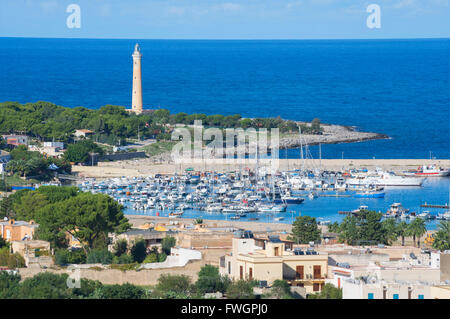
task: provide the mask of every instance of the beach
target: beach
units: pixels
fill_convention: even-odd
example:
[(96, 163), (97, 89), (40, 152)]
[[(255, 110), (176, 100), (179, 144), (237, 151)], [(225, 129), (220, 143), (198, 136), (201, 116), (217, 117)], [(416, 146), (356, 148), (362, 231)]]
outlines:
[[(279, 232), (286, 232), (290, 233), (292, 228), (292, 224), (274, 223), (269, 223), (253, 221), (240, 221), (218, 220), (211, 220), (203, 219), (203, 224), (207, 225), (208, 228), (236, 228), (250, 230), (254, 232), (267, 232), (269, 228), (270, 231)], [(146, 223), (163, 224), (169, 224), (173, 222), (188, 224), (193, 224), (196, 219), (188, 218), (183, 218), (173, 219), (165, 217), (152, 216), (134, 215), (125, 215), (133, 227), (137, 227)]]

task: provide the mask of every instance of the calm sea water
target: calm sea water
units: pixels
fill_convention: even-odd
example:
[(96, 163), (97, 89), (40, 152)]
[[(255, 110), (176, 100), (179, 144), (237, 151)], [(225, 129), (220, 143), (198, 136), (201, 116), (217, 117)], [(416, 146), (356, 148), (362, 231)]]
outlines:
[[(419, 206), (426, 203), (431, 204), (445, 204), (449, 202), (450, 182), (450, 178), (428, 178), (421, 187), (385, 187), (385, 198), (324, 197), (320, 197), (310, 200), (305, 193), (305, 201), (299, 205), (288, 205), (286, 212), (278, 213), (248, 213), (246, 217), (241, 218), (240, 221), (248, 221), (249, 218), (258, 217), (258, 222), (277, 223), (285, 223), (292, 224), (296, 217), (301, 215), (315, 217), (319, 221), (341, 221), (346, 216), (337, 213), (340, 211), (350, 211), (356, 209), (361, 205), (366, 205), (371, 210), (385, 213), (392, 203), (402, 203), (405, 208), (409, 208), (413, 212), (421, 213), (427, 211), (434, 216), (447, 210), (440, 208), (423, 208)], [(209, 213), (204, 211), (192, 210), (185, 210), (182, 218), (196, 218), (200, 217), (205, 219), (220, 220), (228, 220), (235, 214)], [(126, 214), (133, 215), (139, 215), (156, 216), (156, 211), (136, 211), (129, 207), (125, 211)], [(427, 222), (427, 229), (436, 229), (441, 220), (432, 220)], [(158, 211), (160, 217), (168, 217), (169, 211)], [(283, 220), (275, 221), (276, 217), (283, 217)], [(323, 194), (333, 194), (333, 192), (326, 192)]]
[[(300, 215), (316, 217), (318, 221), (341, 221), (346, 216), (337, 213), (340, 211), (350, 211), (356, 209), (361, 205), (366, 205), (371, 210), (379, 211), (385, 213), (392, 203), (398, 202), (402, 203), (404, 207), (418, 213), (428, 211), (433, 215), (445, 212), (445, 209), (427, 208), (422, 208), (419, 206), (426, 203), (431, 204), (445, 204), (449, 202), (450, 182), (450, 178), (428, 178), (421, 187), (385, 187), (385, 198), (324, 197), (320, 197), (310, 200), (305, 193), (305, 201), (299, 205), (288, 205), (286, 212), (278, 213), (250, 213), (245, 217), (241, 218), (240, 221), (248, 221), (249, 218), (259, 217), (258, 222), (279, 223), (287, 223), (291, 224), (296, 217)], [(205, 219), (220, 220), (228, 220), (235, 214), (209, 213), (204, 211), (192, 210), (185, 210), (182, 218), (196, 218), (200, 217)], [(134, 215), (143, 215), (156, 216), (156, 211), (136, 211), (131, 208), (127, 208), (124, 213)], [(436, 229), (441, 220), (432, 220), (427, 222), (427, 229)], [(168, 211), (159, 211), (159, 216), (168, 217)], [(277, 216), (285, 219), (278, 221), (274, 220)]]
[[(450, 39), (436, 40), (390, 40), (278, 41), (207, 41), (139, 40), (142, 53), (144, 105), (148, 108), (167, 108), (173, 111), (232, 114), (238, 113), (248, 117), (279, 116), (289, 119), (309, 121), (318, 116), (323, 122), (356, 126), (360, 129), (388, 134), (393, 139), (350, 144), (326, 145), (322, 146), (322, 157), (330, 158), (429, 158), (431, 150), (433, 158), (450, 158), (449, 138), (450, 134)], [(81, 106), (96, 108), (106, 104), (131, 106), (132, 60), (131, 56), (136, 40), (42, 39), (13, 38), (0, 38), (0, 101), (33, 102), (43, 100), (70, 107)], [(298, 150), (288, 151), (288, 157), (299, 157)], [(312, 148), (313, 155), (318, 149)]]

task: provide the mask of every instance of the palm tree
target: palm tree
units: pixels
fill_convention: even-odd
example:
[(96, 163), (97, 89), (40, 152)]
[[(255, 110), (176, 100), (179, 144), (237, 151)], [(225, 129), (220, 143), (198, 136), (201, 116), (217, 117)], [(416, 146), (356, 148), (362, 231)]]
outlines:
[(450, 249), (450, 221), (441, 221), (441, 222), (438, 226), (438, 230), (435, 234), (433, 244), (433, 248), (438, 249), (442, 251), (449, 249)]
[(402, 246), (406, 245), (405, 244), (405, 236), (407, 236), (409, 234), (408, 229), (408, 225), (405, 221), (401, 221), (403, 222), (398, 223), (396, 228), (397, 234), (397, 235), (401, 237), (402, 242)]
[(409, 224), (409, 232), (413, 237), (414, 245), (415, 243), (416, 237), (418, 237), (417, 242), (417, 246), (420, 247), (420, 239), (422, 235), (426, 233), (426, 229), (425, 222), (422, 218), (415, 218), (414, 221)]
[(438, 231), (441, 231), (446, 234), (450, 236), (450, 221), (441, 221), (439, 225), (438, 226)]

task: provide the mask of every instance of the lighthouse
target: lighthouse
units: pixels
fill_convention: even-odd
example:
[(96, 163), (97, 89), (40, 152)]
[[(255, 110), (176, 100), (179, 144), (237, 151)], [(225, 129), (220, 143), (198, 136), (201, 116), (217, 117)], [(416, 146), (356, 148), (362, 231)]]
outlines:
[(139, 44), (135, 44), (135, 49), (132, 55), (133, 59), (133, 77), (132, 100), (132, 107), (131, 111), (137, 114), (143, 113), (142, 89), (141, 65), (141, 61), (142, 53), (141, 55)]

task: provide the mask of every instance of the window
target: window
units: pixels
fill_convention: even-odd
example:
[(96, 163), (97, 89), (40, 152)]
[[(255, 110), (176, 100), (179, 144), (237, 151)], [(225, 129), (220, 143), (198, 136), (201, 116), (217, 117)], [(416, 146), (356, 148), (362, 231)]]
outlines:
[(318, 283), (314, 283), (313, 286), (313, 291), (315, 291), (315, 292), (320, 290), (320, 285)]
[(243, 266), (240, 266), (240, 278), (242, 281), (243, 277)]
[(304, 279), (304, 266), (296, 266), (296, 279)]
[(321, 277), (321, 266), (319, 265), (314, 265), (313, 267), (313, 271), (314, 279), (320, 279)]
[(368, 293), (368, 299), (374, 299), (374, 293)]
[(228, 274), (231, 274), (231, 263), (229, 260), (228, 265)]
[(393, 294), (393, 299), (399, 299), (399, 295), (397, 294)]
[(418, 297), (418, 299), (424, 299), (424, 295), (423, 294), (419, 294)]
[(279, 247), (275, 247), (274, 251), (274, 255), (277, 256), (279, 256)]
[(253, 278), (253, 269), (251, 268), (249, 268), (249, 280), (252, 280)]

